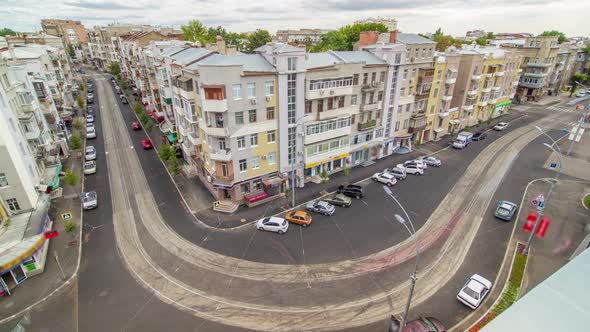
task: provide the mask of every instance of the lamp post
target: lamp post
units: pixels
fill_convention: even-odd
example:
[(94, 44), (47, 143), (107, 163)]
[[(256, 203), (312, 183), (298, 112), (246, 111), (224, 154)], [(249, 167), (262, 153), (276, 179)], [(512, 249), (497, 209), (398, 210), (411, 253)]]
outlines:
[[(542, 145), (551, 150), (557, 154), (559, 158), (559, 164), (557, 172), (551, 184), (547, 195), (544, 201), (548, 201), (553, 191), (555, 184), (557, 181), (561, 172), (563, 162), (561, 150), (559, 146), (555, 140), (545, 132), (541, 127), (535, 126), (536, 129), (549, 138), (552, 142), (552, 144), (544, 143)], [(524, 253), (527, 255), (534, 236), (540, 224), (540, 220), (542, 219), (545, 205), (542, 207), (537, 207), (538, 215), (533, 228), (529, 236), (524, 249)]]
[(416, 232), (413, 224), (408, 214), (404, 208), (394, 195), (389, 187), (383, 186), (385, 193), (391, 197), (400, 207), (406, 216), (406, 220), (398, 214), (395, 214), (394, 217), (398, 223), (402, 224), (406, 228), (410, 235), (414, 239), (416, 254), (414, 269), (412, 275), (410, 276), (411, 284), (410, 292), (406, 304), (405, 309), (401, 323), (401, 331), (403, 331), (407, 322), (407, 318), (409, 312), (417, 278), (417, 273), (420, 253), (418, 240)]

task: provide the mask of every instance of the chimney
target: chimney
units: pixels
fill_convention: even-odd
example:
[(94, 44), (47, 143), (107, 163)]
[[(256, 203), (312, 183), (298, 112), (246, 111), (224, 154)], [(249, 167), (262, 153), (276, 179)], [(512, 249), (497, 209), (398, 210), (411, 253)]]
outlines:
[(217, 36), (216, 38), (216, 42), (217, 50), (220, 54), (222, 54), (226, 55), (226, 45), (224, 40), (221, 36)]
[(365, 46), (372, 45), (376, 43), (378, 41), (379, 33), (378, 31), (362, 31), (364, 32), (360, 32), (358, 47), (359, 49)]
[(389, 34), (389, 43), (395, 43), (397, 39), (398, 30), (393, 30), (395, 31), (390, 31)]

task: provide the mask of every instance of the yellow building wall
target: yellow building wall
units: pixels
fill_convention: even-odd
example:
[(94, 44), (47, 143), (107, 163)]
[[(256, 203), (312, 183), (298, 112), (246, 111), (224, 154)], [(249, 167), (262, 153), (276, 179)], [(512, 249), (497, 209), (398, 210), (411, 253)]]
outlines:
[[(434, 134), (433, 130), (435, 123), (437, 117), (440, 110), (441, 95), (444, 93), (444, 85), (441, 83), (445, 81), (446, 71), (446, 62), (440, 63), (435, 60), (434, 65), (434, 76), (428, 101), (427, 102), (426, 110), (425, 114), (427, 118), (427, 125), (420, 140), (423, 144), (425, 142), (424, 138), (427, 132), (429, 132), (428, 137), (428, 141), (432, 140)], [(432, 106), (434, 106), (434, 112), (431, 113)], [(440, 79), (438, 79), (439, 71), (441, 74)], [(435, 96), (435, 91), (437, 93)]]
[[(246, 175), (248, 178), (258, 176), (277, 171), (278, 169), (278, 133), (275, 129), (275, 143), (268, 143), (268, 136), (266, 131), (258, 133), (258, 147), (252, 148), (253, 152), (253, 157), (258, 156), (259, 158), (259, 163), (260, 167), (257, 169), (248, 168)], [(269, 164), (268, 154), (275, 151), (275, 163), (272, 165)]]

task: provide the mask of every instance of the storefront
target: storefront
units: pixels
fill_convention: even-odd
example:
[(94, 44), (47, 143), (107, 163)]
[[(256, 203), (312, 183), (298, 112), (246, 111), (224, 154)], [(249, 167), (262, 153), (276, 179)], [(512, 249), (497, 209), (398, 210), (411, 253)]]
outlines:
[(51, 230), (52, 226), (52, 222), (48, 215), (49, 201), (44, 199), (38, 209), (32, 212), (11, 216), (9, 225), (0, 236), (0, 295), (10, 295), (10, 290), (23, 282), (28, 278), (43, 272), (46, 260), (49, 241), (45, 237), (45, 233)]
[(305, 170), (304, 174), (306, 178), (316, 176), (320, 176), (324, 172), (331, 174), (339, 171), (343, 169), (347, 165), (346, 161), (350, 154), (348, 153), (343, 154), (327, 158), (327, 159), (317, 162), (310, 163), (305, 165)]
[(402, 154), (411, 152), (412, 150), (412, 138), (413, 134), (408, 134), (406, 135), (401, 135), (397, 137), (395, 137), (394, 142), (394, 147), (393, 152), (398, 154)]
[(512, 100), (508, 100), (508, 101), (501, 102), (496, 104), (492, 112), (491, 118), (495, 118), (504, 114), (508, 112), (509, 109), (511, 104), (512, 104)]
[(371, 160), (377, 159), (378, 157), (380, 146), (379, 142), (372, 142), (368, 144), (365, 144), (361, 147), (354, 150), (350, 152), (350, 158), (352, 166), (357, 166), (364, 162)]

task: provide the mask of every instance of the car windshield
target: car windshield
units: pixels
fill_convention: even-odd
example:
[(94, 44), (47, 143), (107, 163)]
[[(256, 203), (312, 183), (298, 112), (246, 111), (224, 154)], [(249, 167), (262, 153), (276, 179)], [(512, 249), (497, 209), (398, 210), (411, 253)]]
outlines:
[(508, 216), (510, 213), (510, 209), (505, 208), (507, 207), (502, 206), (500, 207), (499, 207), (497, 211), (498, 213), (499, 214), (503, 216)]
[(94, 167), (94, 164), (92, 163), (87, 163), (83, 166), (87, 169), (90, 169)]
[(479, 298), (479, 293), (478, 293), (472, 289), (467, 286), (465, 288), (464, 286), (463, 292), (473, 299), (478, 300)]

